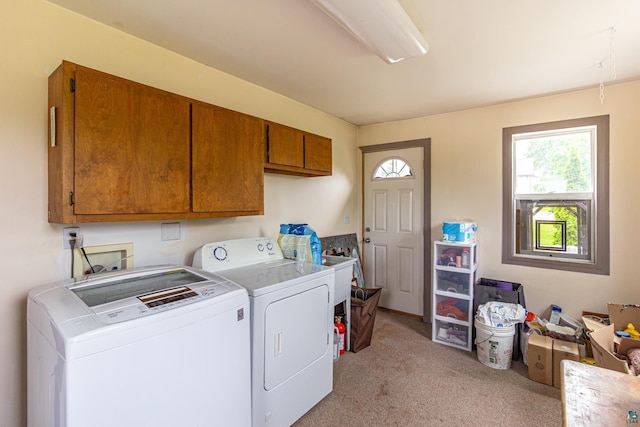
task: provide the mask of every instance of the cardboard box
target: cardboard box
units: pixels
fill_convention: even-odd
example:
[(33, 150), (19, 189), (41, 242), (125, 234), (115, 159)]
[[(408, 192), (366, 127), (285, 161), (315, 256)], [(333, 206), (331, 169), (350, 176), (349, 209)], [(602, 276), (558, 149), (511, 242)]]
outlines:
[(625, 338), (619, 338), (615, 336), (615, 331), (625, 329), (629, 322), (640, 328), (640, 306), (620, 304), (608, 304), (609, 317), (611, 324), (607, 326), (593, 321), (589, 322), (585, 321), (587, 329), (592, 331), (590, 337), (593, 355), (597, 366), (628, 374), (633, 374), (629, 368), (628, 363), (625, 358), (626, 353), (633, 348), (640, 348), (640, 340)]
[(456, 220), (456, 221), (443, 222), (443, 234), (442, 241), (458, 242), (463, 243), (474, 243), (476, 240), (477, 224), (468, 220)]
[(565, 359), (579, 362), (580, 358), (578, 344), (573, 342), (564, 341), (553, 339), (553, 386), (557, 388), (561, 387), (562, 372), (560, 362)]
[(612, 324), (593, 331), (590, 335), (591, 339), (593, 355), (597, 366), (616, 371), (633, 375), (625, 358), (626, 353), (633, 348), (640, 348), (640, 341), (635, 339), (621, 338), (616, 352), (616, 344), (614, 339), (616, 327)]
[(616, 330), (624, 330), (630, 322), (631, 323), (640, 330), (640, 306), (634, 305), (609, 303), (608, 308), (610, 323), (616, 326)]
[(530, 334), (528, 340), (528, 345), (527, 349), (528, 355), (528, 371), (529, 379), (549, 385), (553, 385), (553, 361), (552, 357), (553, 351), (553, 341), (550, 337), (534, 334)]
[[(582, 321), (585, 327), (586, 337), (586, 353), (586, 357), (594, 358), (591, 336), (591, 332), (602, 328), (606, 325), (601, 322), (594, 320), (583, 312)], [(597, 317), (602, 318), (602, 315)], [(606, 314), (607, 320), (608, 318)]]

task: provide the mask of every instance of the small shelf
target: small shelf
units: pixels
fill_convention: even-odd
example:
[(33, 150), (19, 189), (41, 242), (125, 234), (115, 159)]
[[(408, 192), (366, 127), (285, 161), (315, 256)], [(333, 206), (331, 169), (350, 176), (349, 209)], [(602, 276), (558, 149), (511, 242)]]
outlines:
[(435, 241), (434, 246), (434, 262), (432, 306), (433, 318), (432, 341), (469, 351), (472, 347), (473, 305), (473, 289), (477, 279), (477, 258), (476, 243), (463, 243)]

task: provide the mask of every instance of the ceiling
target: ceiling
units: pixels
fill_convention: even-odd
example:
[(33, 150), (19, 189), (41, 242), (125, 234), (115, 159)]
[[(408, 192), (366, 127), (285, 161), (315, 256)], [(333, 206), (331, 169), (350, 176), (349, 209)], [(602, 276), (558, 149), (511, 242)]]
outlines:
[(368, 50), (309, 0), (116, 0), (100, 1), (78, 0), (49, 0), (51, 2), (217, 69), (281, 94), (356, 125), (365, 125), (437, 114), (590, 87), (598, 87), (602, 78), (606, 85), (640, 78), (640, 1), (634, 0), (445, 0), (399, 0), (431, 46), (427, 55), (390, 65)]

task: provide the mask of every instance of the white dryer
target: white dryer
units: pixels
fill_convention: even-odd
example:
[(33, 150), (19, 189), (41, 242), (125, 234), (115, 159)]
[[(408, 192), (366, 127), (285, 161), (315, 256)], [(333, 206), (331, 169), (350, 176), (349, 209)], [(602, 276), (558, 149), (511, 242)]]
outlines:
[(333, 379), (333, 357), (332, 353), (333, 331), (334, 269), (326, 267), (285, 259), (275, 239), (266, 237), (223, 241), (206, 244), (197, 251), (194, 257), (194, 266), (213, 272), (247, 289), (251, 303), (252, 381), (252, 426), (286, 427), (292, 424), (332, 391)]
[(85, 427), (134, 427), (145, 426), (163, 427), (250, 426), (250, 339), (249, 300), (246, 290), (214, 274), (190, 267), (160, 266), (92, 276), (80, 281), (72, 280), (37, 288), (28, 293), (27, 328), (28, 426)]

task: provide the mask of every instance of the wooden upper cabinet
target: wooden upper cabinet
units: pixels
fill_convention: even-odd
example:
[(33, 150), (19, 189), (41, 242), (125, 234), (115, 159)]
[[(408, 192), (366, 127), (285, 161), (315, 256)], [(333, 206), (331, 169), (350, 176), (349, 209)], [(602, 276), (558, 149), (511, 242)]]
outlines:
[(305, 168), (309, 170), (313, 170), (322, 172), (326, 172), (326, 175), (331, 175), (332, 171), (332, 143), (331, 139), (312, 134), (306, 133), (304, 139), (305, 161)]
[(253, 214), (263, 214), (264, 198), (264, 142), (263, 121), (255, 117), (207, 104), (194, 102), (192, 108), (193, 130), (193, 212), (241, 212)]
[(316, 135), (276, 123), (268, 122), (266, 126), (267, 144), (265, 172), (279, 173), (306, 176), (320, 176), (332, 174), (332, 143), (331, 139)]
[(64, 61), (62, 65), (49, 77), (49, 107), (50, 133), (48, 142), (49, 222), (62, 223), (181, 219), (263, 214), (264, 126), (261, 119), (226, 110)]
[(300, 168), (304, 168), (304, 135), (302, 131), (286, 126), (275, 123), (267, 123), (267, 130), (268, 149), (267, 158), (267, 164), (274, 165), (287, 166)]
[(190, 210), (190, 105), (188, 99), (166, 92), (83, 67), (77, 66), (75, 81), (75, 204), (74, 211), (76, 215), (166, 213), (184, 213)]

